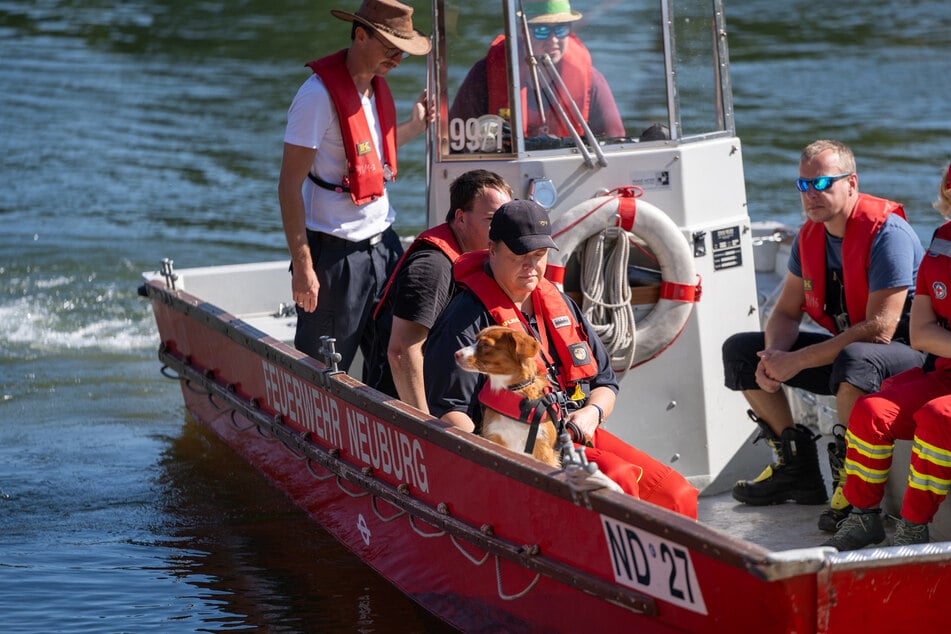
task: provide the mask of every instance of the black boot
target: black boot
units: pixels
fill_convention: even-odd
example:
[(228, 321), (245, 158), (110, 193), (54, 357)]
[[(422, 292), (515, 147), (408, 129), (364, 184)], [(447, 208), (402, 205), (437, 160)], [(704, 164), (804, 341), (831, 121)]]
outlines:
[(824, 504), (828, 498), (819, 466), (817, 449), (815, 441), (818, 437), (801, 425), (785, 429), (780, 438), (760, 419), (750, 410), (749, 415), (762, 430), (754, 443), (763, 437), (774, 451), (777, 461), (770, 465), (755, 480), (738, 482), (731, 493), (736, 501), (755, 506), (777, 504), (792, 500), (799, 504)]
[[(840, 522), (846, 518), (852, 509), (843, 495), (842, 489), (846, 478), (845, 467), (846, 451), (847, 447), (844, 432), (845, 428), (837, 423), (833, 428), (833, 441), (828, 443), (827, 448), (829, 461), (832, 477), (832, 488), (833, 492), (829, 508), (823, 511), (820, 515), (818, 522), (818, 529), (829, 532), (835, 532)], [(843, 431), (838, 433), (838, 429)]]

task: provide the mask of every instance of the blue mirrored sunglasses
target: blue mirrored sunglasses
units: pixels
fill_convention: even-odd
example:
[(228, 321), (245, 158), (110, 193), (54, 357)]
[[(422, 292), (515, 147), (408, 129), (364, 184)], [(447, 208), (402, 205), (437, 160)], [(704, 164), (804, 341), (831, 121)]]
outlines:
[(811, 183), (815, 191), (824, 191), (830, 188), (833, 183), (844, 178), (851, 176), (850, 172), (831, 176), (822, 176), (810, 179), (804, 178), (800, 178), (796, 179), (796, 186), (799, 191), (804, 193), (808, 191)]
[(561, 24), (556, 26), (540, 25), (532, 27), (533, 37), (538, 40), (545, 40), (551, 37), (553, 33), (558, 39), (565, 39), (571, 32), (571, 24)]

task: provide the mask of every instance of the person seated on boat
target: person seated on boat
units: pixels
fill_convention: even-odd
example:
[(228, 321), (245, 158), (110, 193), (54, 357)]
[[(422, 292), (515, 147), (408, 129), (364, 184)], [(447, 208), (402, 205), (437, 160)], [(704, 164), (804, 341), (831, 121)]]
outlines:
[(333, 16), (352, 23), (350, 47), (306, 65), (314, 72), (300, 87), (289, 109), (278, 189), (283, 227), (291, 258), (292, 296), (297, 308), (296, 349), (315, 357), (320, 357), (320, 336), (334, 337), (341, 370), (348, 371), (358, 349), (369, 352), (372, 309), (403, 249), (392, 225), (395, 215), (387, 194), (386, 183), (397, 175), (397, 148), (425, 131), (433, 115), (425, 92), (414, 105), (410, 118), (397, 126), (394, 102), (384, 76), (399, 65), (404, 54), (425, 55), (431, 50), (428, 38), (413, 28), (412, 8), (395, 0), (364, 0), (356, 13), (332, 10)]
[(478, 332), (491, 325), (502, 325), (526, 332), (538, 340), (553, 383), (571, 397), (572, 408), (565, 418), (580, 430), (588, 459), (594, 462), (628, 494), (695, 519), (697, 515), (697, 490), (679, 473), (602, 429), (602, 424), (611, 416), (619, 387), (607, 350), (575, 303), (544, 277), (549, 248), (557, 248), (551, 236), (551, 225), (547, 211), (532, 200), (516, 200), (500, 206), (490, 222), (488, 249), (464, 254), (454, 264), (454, 277), (462, 287), (433, 326), (425, 347), (424, 375), (427, 400), (431, 414), (466, 431), (478, 431), (483, 416), (478, 395), (486, 380), (485, 376), (460, 369), (455, 360), (455, 351), (474, 342)]
[[(573, 30), (573, 24), (582, 18), (582, 14), (572, 9), (568, 0), (541, 1), (528, 0), (522, 3), (530, 35), (530, 52), (522, 45), (520, 77), (522, 110), (525, 114), (525, 136), (530, 138), (547, 136), (564, 138), (571, 136), (547, 96), (540, 96), (545, 104), (544, 113), (540, 115), (538, 88), (533, 82), (528, 60), (532, 53), (538, 60), (538, 75), (543, 74), (542, 59), (547, 54), (589, 126), (596, 137), (621, 138), (625, 136), (625, 129), (612, 92), (605, 77), (593, 66), (590, 53)], [(493, 41), (485, 58), (475, 63), (459, 88), (449, 112), (449, 118), (465, 120), (492, 113), (508, 120), (510, 108), (504, 34)], [(562, 99), (564, 109), (569, 115), (573, 112), (566, 100)], [(520, 28), (517, 40), (522, 41), (525, 36)], [(577, 132), (583, 137), (583, 131), (576, 125)]]
[(892, 545), (908, 545), (930, 542), (928, 526), (951, 488), (951, 357), (951, 298), (948, 293), (951, 282), (951, 219), (951, 178), (950, 166), (941, 179), (938, 198), (933, 205), (947, 221), (935, 233), (917, 274), (916, 293), (911, 310), (910, 333), (912, 346), (929, 354), (925, 368), (912, 368), (885, 381), (880, 392), (861, 397), (853, 406), (846, 435), (847, 448), (843, 494), (853, 509), (840, 524), (833, 538), (823, 544), (842, 551), (857, 549), (884, 542), (885, 536), (880, 507), (889, 473), (896, 439), (912, 440), (910, 472)]
[[(733, 489), (733, 498), (750, 505), (778, 504), (790, 500), (800, 504), (823, 504), (828, 498), (818, 462), (816, 438), (803, 424), (795, 424), (783, 386), (798, 388), (816, 394), (835, 395), (839, 425), (846, 427), (854, 403), (861, 395), (877, 391), (885, 378), (924, 364), (925, 354), (909, 347), (908, 320), (916, 272), (923, 253), (921, 242), (904, 218), (902, 204), (860, 193), (853, 151), (839, 141), (817, 140), (802, 151), (796, 183), (807, 219), (794, 241), (782, 290), (763, 332), (742, 332), (727, 339), (722, 348), (726, 387), (742, 391), (751, 407), (750, 416), (761, 428), (758, 438), (765, 438), (778, 456), (756, 479), (739, 481)], [(848, 513), (848, 505), (841, 493), (845, 438), (833, 428), (833, 442), (828, 445), (833, 478), (833, 502), (819, 517), (819, 529), (831, 532)], [(807, 315), (829, 332), (800, 329), (803, 316)]]
[(484, 248), (488, 245), (489, 222), (498, 207), (512, 199), (512, 188), (495, 172), (478, 169), (465, 172), (450, 184), (450, 207), (445, 222), (421, 233), (406, 251), (390, 277), (386, 290), (375, 312), (376, 338), (368, 374), (363, 377), (365, 383), (428, 413), (423, 382), (423, 345), (436, 319), (452, 298), (456, 288), (452, 274), (452, 263), (463, 253)]

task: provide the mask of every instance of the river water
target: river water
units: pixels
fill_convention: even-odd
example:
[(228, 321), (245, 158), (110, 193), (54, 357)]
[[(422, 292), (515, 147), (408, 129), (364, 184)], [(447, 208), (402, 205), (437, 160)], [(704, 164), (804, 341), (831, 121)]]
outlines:
[[(443, 626), (348, 553), (219, 442), (185, 420), (178, 385), (159, 376), (153, 318), (136, 291), (141, 274), (169, 256), (181, 267), (282, 258), (285, 251), (275, 194), (286, 108), (304, 76), (303, 62), (345, 45), (347, 26), (328, 16), (328, 8), (358, 4), (307, 0), (83, 0), (0, 1), (0, 547), (0, 628), (5, 632), (185, 632), (263, 629), (276, 632), (440, 632)], [(818, 6), (813, 0), (739, 0), (727, 6), (737, 127), (743, 143), (750, 215), (755, 219), (799, 224), (799, 198), (791, 185), (801, 147), (817, 137), (839, 138), (856, 148), (862, 190), (902, 201), (923, 241), (941, 221), (931, 207), (941, 169), (951, 160), (951, 84), (949, 77), (951, 5), (945, 0), (869, 0), (847, 7)], [(426, 222), (418, 194), (424, 186), (423, 143), (414, 142), (401, 155), (401, 180), (393, 187), (399, 230), (414, 231)], [(391, 78), (400, 105), (408, 104), (422, 87), (422, 62), (410, 60)]]

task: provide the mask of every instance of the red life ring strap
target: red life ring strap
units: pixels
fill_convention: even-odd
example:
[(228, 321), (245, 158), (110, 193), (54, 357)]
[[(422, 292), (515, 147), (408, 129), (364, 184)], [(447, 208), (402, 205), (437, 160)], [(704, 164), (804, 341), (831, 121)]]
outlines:
[(545, 277), (551, 282), (555, 284), (559, 284), (563, 286), (565, 277), (565, 267), (548, 263), (545, 273)]
[(621, 193), (618, 198), (618, 215), (619, 217), (617, 225), (626, 231), (631, 232), (635, 224), (636, 210), (636, 197), (633, 195), (625, 195)]
[(685, 302), (699, 302), (702, 294), (702, 281), (699, 275), (697, 275), (698, 281), (697, 285), (691, 285), (674, 282), (662, 281), (660, 288), (660, 298), (674, 301)]

